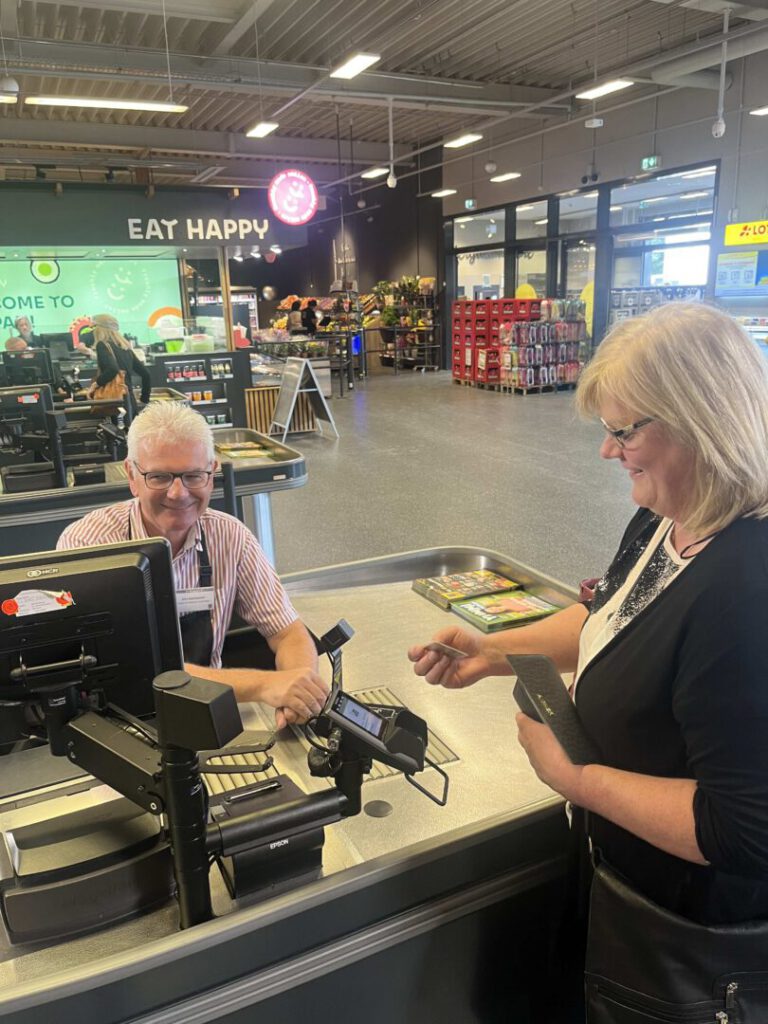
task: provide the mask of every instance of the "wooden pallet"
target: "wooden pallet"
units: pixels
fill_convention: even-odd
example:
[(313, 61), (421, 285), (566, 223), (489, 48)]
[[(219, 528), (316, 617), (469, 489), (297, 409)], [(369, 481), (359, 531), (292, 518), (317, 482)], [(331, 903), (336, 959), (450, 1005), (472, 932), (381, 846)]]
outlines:
[(514, 394), (520, 394), (522, 395), (533, 394), (556, 393), (556, 385), (539, 385), (537, 386), (524, 387), (516, 386), (514, 388)]

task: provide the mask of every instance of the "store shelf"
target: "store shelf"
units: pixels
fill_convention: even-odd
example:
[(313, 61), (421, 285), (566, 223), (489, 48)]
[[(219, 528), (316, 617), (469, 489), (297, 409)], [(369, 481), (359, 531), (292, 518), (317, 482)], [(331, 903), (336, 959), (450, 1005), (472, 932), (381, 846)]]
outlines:
[(201, 406), (221, 404), (227, 404), (229, 399), (223, 398), (208, 400), (195, 401), (191, 401), (190, 405), (194, 407)]

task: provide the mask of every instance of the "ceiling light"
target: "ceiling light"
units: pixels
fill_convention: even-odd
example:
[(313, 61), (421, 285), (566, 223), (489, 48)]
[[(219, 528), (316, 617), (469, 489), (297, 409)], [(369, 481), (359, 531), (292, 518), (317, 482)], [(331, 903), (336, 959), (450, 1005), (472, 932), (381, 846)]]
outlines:
[(530, 205), (524, 205), (516, 207), (516, 212), (518, 213), (534, 209), (534, 206), (529, 204)]
[(443, 198), (452, 195), (456, 194), (457, 190), (453, 189), (446, 188), (435, 192), (431, 194), (431, 198)]
[(274, 253), (278, 254), (282, 253), (282, 249), (280, 245), (276, 244), (270, 246), (270, 251)]
[(17, 96), (13, 95), (6, 94), (0, 93), (0, 104), (17, 104)]
[(603, 83), (603, 84), (576, 94), (576, 99), (590, 100), (594, 100), (634, 85), (633, 81), (626, 79), (617, 79)]
[(620, 205), (613, 205), (611, 206), (610, 207), (610, 212), (617, 212), (622, 210), (624, 208)]
[(463, 224), (471, 222), (475, 219), (471, 216), (464, 216), (462, 217), (456, 218), (455, 223), (458, 224)]
[[(715, 168), (710, 167), (688, 172), (681, 173), (680, 177), (686, 180), (697, 178), (714, 176), (715, 172)], [(766, 108), (766, 112), (768, 112), (768, 108)]]
[(261, 259), (262, 255), (259, 250), (255, 249), (250, 254), (252, 258), (257, 259)]
[(656, 202), (665, 201), (671, 197), (665, 196), (658, 196), (656, 197), (651, 197), (646, 199), (640, 200), (640, 206)]
[(653, 218), (654, 223), (655, 222), (662, 222), (668, 219), (664, 216), (658, 216)]
[(521, 173), (517, 172), (509, 172), (502, 174), (489, 178), (491, 182), (496, 183), (504, 182), (509, 180), (516, 179), (521, 177)]
[(360, 177), (364, 179), (373, 179), (387, 175), (389, 172), (389, 167), (374, 167), (361, 173)]
[(246, 133), (247, 137), (252, 138), (263, 138), (275, 131), (279, 126), (278, 122), (261, 121)]
[(592, 191), (587, 193), (579, 193), (580, 198), (594, 198), (598, 196), (598, 191)]
[(189, 108), (185, 105), (135, 100), (121, 100), (105, 98), (68, 97), (64, 96), (31, 96), (25, 98), (24, 102), (29, 105), (70, 106), (76, 106), (88, 108), (175, 113), (183, 113)]
[(768, 106), (749, 111), (749, 114), (755, 116), (764, 116), (768, 115)]
[(685, 193), (680, 195), (679, 198), (682, 200), (689, 200), (704, 197), (710, 197), (710, 191), (694, 191), (696, 192)]
[(478, 141), (482, 140), (483, 135), (479, 133), (467, 133), (451, 140), (443, 143), (444, 147), (453, 149), (460, 148)]
[(380, 55), (359, 52), (354, 54), (343, 63), (329, 72), (329, 76), (333, 78), (348, 79), (355, 77), (377, 62), (381, 59)]
[(243, 256), (238, 254), (239, 255), (235, 255), (231, 258), (238, 262), (242, 262), (244, 258)]
[(544, 225), (548, 223), (548, 218), (543, 218), (545, 219), (536, 220), (534, 223), (537, 225)]

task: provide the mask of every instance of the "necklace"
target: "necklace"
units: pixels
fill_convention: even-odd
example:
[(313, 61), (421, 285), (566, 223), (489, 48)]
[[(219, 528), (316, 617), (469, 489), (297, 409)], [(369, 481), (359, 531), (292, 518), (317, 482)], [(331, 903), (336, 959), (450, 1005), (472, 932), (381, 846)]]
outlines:
[(694, 548), (707, 542), (717, 536), (720, 531), (718, 530), (705, 537), (695, 541), (686, 546), (679, 552), (679, 557), (684, 560), (695, 556), (687, 554)]

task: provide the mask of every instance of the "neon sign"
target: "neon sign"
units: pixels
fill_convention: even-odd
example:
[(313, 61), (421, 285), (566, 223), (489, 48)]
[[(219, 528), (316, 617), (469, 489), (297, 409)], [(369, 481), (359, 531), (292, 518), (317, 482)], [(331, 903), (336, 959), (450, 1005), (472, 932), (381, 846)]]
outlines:
[(317, 211), (319, 201), (317, 189), (312, 179), (302, 171), (291, 169), (279, 172), (272, 180), (268, 188), (268, 200), (270, 208), (276, 217), (284, 223), (293, 226), (304, 225), (312, 219)]

